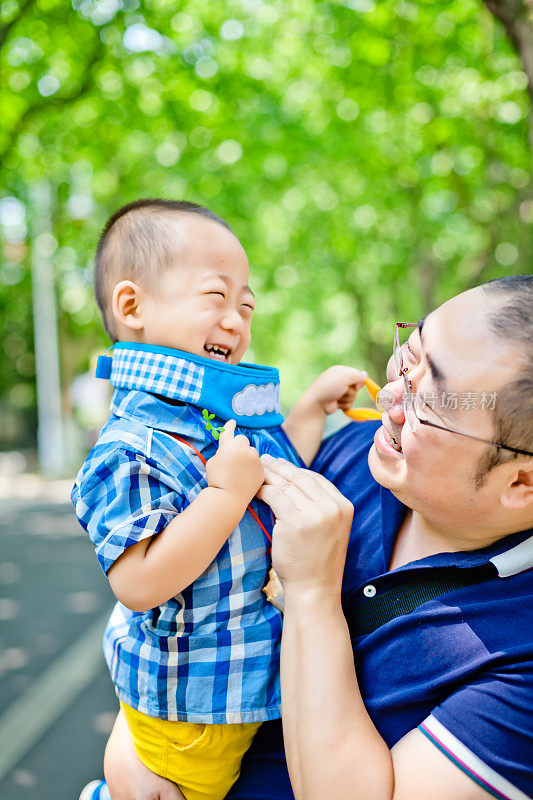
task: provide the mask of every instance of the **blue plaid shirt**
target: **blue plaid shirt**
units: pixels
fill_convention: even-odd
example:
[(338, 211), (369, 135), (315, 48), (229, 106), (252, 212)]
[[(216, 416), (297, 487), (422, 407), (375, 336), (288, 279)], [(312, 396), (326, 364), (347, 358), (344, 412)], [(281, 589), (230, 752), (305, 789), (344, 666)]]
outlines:
[[(233, 723), (262, 721), (280, 717), (279, 658), (281, 615), (262, 594), (270, 565), (269, 544), (261, 528), (247, 511), (212, 563), (196, 581), (166, 603), (145, 613), (133, 612), (117, 602), (104, 634), (104, 652), (120, 700), (151, 717), (205, 723)], [(185, 405), (174, 405), (144, 391), (115, 389), (111, 405), (111, 415), (77, 477), (72, 498), (79, 521), (92, 540), (104, 574), (127, 547), (164, 530), (171, 520), (193, 501), (207, 484), (204, 466), (193, 450), (168, 435), (174, 432), (195, 446), (207, 460), (216, 451), (203, 426)], [(259, 451), (298, 462), (297, 456), (281, 428), (239, 429)], [(252, 506), (269, 532), (273, 526), (268, 507), (255, 500)]]

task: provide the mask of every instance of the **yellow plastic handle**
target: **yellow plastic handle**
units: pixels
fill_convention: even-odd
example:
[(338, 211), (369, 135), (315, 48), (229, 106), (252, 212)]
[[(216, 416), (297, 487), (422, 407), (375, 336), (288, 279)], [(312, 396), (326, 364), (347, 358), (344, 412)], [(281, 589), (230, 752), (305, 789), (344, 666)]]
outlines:
[(381, 388), (376, 382), (371, 379), (367, 377), (364, 382), (373, 402), (376, 403), (377, 396)]
[[(365, 408), (357, 407), (349, 409), (344, 412), (350, 419), (357, 421), (380, 420), (382, 416), (382, 412), (374, 408)], [(370, 378), (366, 378), (364, 382), (373, 402), (376, 403), (380, 388), (378, 384)]]
[(344, 413), (353, 420), (358, 421), (376, 420), (380, 420), (382, 416), (381, 412), (376, 409), (370, 408), (364, 408), (358, 407), (346, 410)]

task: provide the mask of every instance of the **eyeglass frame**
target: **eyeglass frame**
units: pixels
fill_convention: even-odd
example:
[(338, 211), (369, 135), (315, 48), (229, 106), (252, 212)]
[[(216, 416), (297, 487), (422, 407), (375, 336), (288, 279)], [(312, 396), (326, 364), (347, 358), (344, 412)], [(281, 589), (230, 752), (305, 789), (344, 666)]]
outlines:
[[(415, 395), (412, 390), (412, 382), (406, 377), (409, 370), (404, 367), (403, 359), (401, 351), (402, 347), (399, 340), (399, 329), (418, 328), (418, 323), (413, 323), (395, 322), (394, 347), (393, 354), (396, 368), (399, 373), (399, 377), (403, 377), (406, 390), (407, 400), (405, 407), (405, 418), (408, 423), (411, 430), (415, 433), (416, 429), (408, 419), (408, 409), (410, 408), (418, 423), (431, 427), (442, 430), (487, 444), (491, 444), (499, 449), (504, 449), (519, 454), (533, 457), (533, 453), (529, 451), (513, 447), (472, 435), (420, 418), (416, 410)], [(424, 404), (440, 419), (438, 413), (424, 400)]]

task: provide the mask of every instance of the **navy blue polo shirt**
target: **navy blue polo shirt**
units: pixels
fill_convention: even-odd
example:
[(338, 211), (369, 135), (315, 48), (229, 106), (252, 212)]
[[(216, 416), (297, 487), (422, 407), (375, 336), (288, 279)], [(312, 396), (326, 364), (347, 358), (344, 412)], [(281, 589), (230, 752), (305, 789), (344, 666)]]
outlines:
[[(371, 633), (352, 639), (356, 669), (363, 700), (376, 727), (390, 748), (408, 732), (418, 727), (439, 749), (494, 797), (512, 800), (526, 800), (533, 796), (533, 571), (533, 530), (517, 532), (482, 550), (434, 555), (388, 572), (396, 535), (407, 510), (370, 475), (367, 458), (378, 423), (351, 423), (326, 440), (311, 467), (328, 477), (356, 506), (343, 581), (343, 603), (348, 620), (351, 602), (390, 589), (407, 574), (423, 576), (425, 571), (444, 566), (469, 567), (492, 563), (497, 569), (488, 581), (448, 592), (387, 623)], [(285, 762), (280, 721), (263, 723), (243, 761), (241, 777), (227, 797), (232, 800), (289, 800), (293, 798)]]

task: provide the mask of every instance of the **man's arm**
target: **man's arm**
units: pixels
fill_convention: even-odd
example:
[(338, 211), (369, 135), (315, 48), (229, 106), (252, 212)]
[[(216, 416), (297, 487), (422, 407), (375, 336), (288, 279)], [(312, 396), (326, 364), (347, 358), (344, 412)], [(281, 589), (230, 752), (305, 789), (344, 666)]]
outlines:
[(286, 590), (282, 651), (282, 710), (287, 759), (296, 800), (366, 800), (370, 797), (374, 800), (488, 800), (491, 796), (443, 754), (417, 729), (411, 731), (390, 751), (373, 724), (364, 706), (357, 683), (349, 634), (340, 603), (323, 593), (291, 593)]
[(490, 795), (442, 754), (417, 730), (411, 731), (390, 752), (366, 711), (357, 682), (350, 639), (340, 600), (341, 580), (353, 509), (346, 499), (322, 476), (298, 469), (283, 461), (262, 457), (267, 478), (259, 496), (271, 505), (276, 516), (273, 540), (273, 563), (284, 586), (285, 608), (281, 656), (282, 712), (287, 760), (296, 800), (422, 800), (486, 800)]
[(167, 601), (188, 586), (204, 572), (242, 517), (248, 504), (263, 481), (264, 472), (257, 452), (243, 435), (234, 437), (235, 424), (232, 420), (221, 435), (218, 452), (207, 463), (208, 486), (200, 492), (191, 504), (171, 521), (162, 532), (128, 547), (109, 569), (108, 576), (111, 587), (118, 600), (133, 611), (146, 611)]
[(358, 690), (348, 629), (340, 605), (330, 593), (301, 590), (292, 591), (285, 587), (285, 609), (281, 656), (282, 714), (287, 761), (296, 800), (313, 800), (326, 797), (330, 800), (389, 799), (393, 796), (393, 772), (390, 752), (369, 718)]

